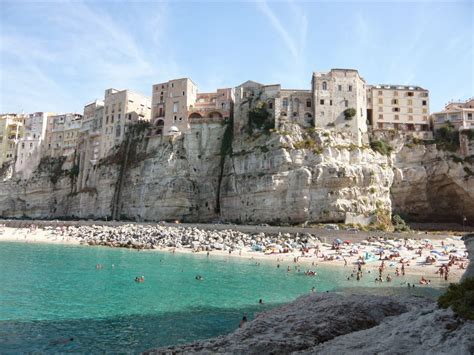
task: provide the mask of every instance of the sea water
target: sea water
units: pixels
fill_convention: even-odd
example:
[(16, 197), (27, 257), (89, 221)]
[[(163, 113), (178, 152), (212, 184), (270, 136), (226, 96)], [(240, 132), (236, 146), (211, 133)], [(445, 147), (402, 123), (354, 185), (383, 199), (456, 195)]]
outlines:
[[(367, 274), (359, 281), (346, 281), (353, 268), (317, 266), (317, 276), (311, 277), (297, 272), (291, 262), (283, 262), (278, 269), (275, 262), (203, 254), (197, 255), (96, 247), (16, 243), (0, 243), (0, 352), (62, 352), (66, 351), (89, 352), (137, 352), (161, 346), (183, 343), (229, 333), (236, 329), (243, 314), (251, 319), (254, 314), (293, 300), (299, 296), (310, 293), (313, 286), (319, 292), (353, 292), (379, 294), (421, 293), (433, 296), (440, 293), (442, 289), (430, 288), (408, 289), (403, 282), (415, 282), (415, 277), (397, 278), (388, 287), (375, 284), (374, 277)], [(134, 282), (135, 278), (144, 275), (144, 283)], [(202, 275), (203, 281), (196, 280), (196, 275)], [(96, 264), (103, 264), (103, 269), (96, 269)], [(286, 269), (289, 264), (293, 268), (290, 273)], [(260, 298), (265, 302), (259, 305)]]

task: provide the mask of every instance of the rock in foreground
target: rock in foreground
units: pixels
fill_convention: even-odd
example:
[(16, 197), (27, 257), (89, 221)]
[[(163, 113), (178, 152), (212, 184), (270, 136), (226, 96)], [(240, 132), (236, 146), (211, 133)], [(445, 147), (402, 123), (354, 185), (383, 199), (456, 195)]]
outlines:
[(433, 303), (425, 298), (411, 297), (402, 297), (396, 298), (381, 296), (357, 295), (347, 296), (325, 293), (327, 294), (313, 294), (301, 297), (289, 304), (257, 315), (255, 319), (233, 333), (228, 335), (186, 345), (169, 347), (150, 351), (150, 353), (185, 353), (196, 352), (201, 353), (276, 354), (283, 354), (306, 350), (313, 352), (311, 349), (317, 345), (347, 334), (374, 327), (385, 321), (388, 317), (395, 316), (429, 306)]

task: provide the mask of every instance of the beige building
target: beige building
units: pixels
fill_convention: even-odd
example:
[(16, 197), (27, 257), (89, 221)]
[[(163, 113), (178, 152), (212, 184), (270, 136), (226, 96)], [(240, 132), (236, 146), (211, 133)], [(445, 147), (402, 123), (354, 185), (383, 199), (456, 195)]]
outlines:
[(190, 78), (181, 78), (153, 85), (152, 102), (152, 119), (156, 134), (174, 134), (178, 132), (185, 132), (190, 129), (189, 122), (205, 119), (228, 119), (231, 113), (233, 101), (233, 90), (229, 88), (218, 89), (216, 92), (208, 93), (198, 93), (198, 87)]
[(92, 186), (95, 186), (95, 182), (89, 181), (90, 174), (89, 173), (96, 165), (101, 155), (100, 152), (102, 136), (102, 122), (104, 114), (104, 101), (96, 100), (84, 106), (84, 111), (81, 129), (80, 128), (77, 152), (79, 167), (78, 187), (81, 189)]
[(272, 128), (280, 129), (287, 122), (299, 124), (304, 127), (312, 127), (314, 122), (313, 115), (313, 100), (311, 90), (282, 89), (280, 84), (266, 85), (252, 81), (247, 81), (236, 87), (234, 93), (234, 134), (238, 135), (244, 132), (249, 125), (249, 110), (257, 106), (263, 107), (268, 111), (269, 115), (268, 120), (272, 122)]
[(64, 156), (71, 158), (74, 154), (76, 150), (80, 130), (82, 122), (82, 115), (75, 113), (69, 113), (65, 114), (50, 116), (51, 125), (47, 125), (46, 138), (47, 149), (44, 154), (54, 157), (59, 157)]
[(422, 139), (432, 139), (432, 133), (430, 129), (429, 116), (429, 91), (417, 86), (387, 85), (376, 85), (368, 87), (367, 94), (367, 109), (369, 120), (374, 131), (383, 130), (396, 130), (405, 132), (410, 135)]
[(35, 170), (41, 160), (43, 147), (45, 148), (44, 142), (46, 137), (48, 119), (53, 114), (45, 112), (36, 112), (25, 116), (24, 123), (24, 134), (23, 138), (19, 140), (17, 148), (17, 158), (15, 164), (15, 173), (21, 175), (26, 178)]
[(127, 90), (117, 90), (112, 88), (105, 91), (103, 116), (102, 120), (101, 137), (100, 158), (108, 155), (113, 147), (120, 145), (123, 141), (129, 125), (143, 120), (150, 121), (151, 105), (150, 98), (140, 94)]
[(23, 137), (24, 127), (24, 115), (16, 114), (6, 114), (0, 116), (0, 168), (4, 163), (14, 161), (16, 157), (17, 147), (19, 140)]
[(441, 112), (433, 113), (431, 116), (433, 127), (435, 131), (441, 127), (446, 126), (448, 122), (454, 126), (457, 130), (464, 129), (474, 129), (474, 97), (463, 102), (452, 102), (446, 105), (445, 109)]
[(366, 85), (365, 81), (359, 74), (357, 70), (349, 69), (332, 69), (327, 73), (313, 73), (312, 84), (312, 90), (314, 106), (314, 115), (315, 127), (330, 129), (347, 132), (351, 134), (355, 143), (359, 145), (368, 142), (367, 125), (367, 116)]

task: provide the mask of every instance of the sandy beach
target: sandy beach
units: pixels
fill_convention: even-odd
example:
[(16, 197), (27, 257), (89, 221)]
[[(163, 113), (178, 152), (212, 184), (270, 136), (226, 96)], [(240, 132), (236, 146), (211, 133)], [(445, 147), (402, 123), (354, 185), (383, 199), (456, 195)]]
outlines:
[[(245, 258), (257, 262), (270, 262), (281, 268), (290, 268), (291, 272), (317, 271), (318, 265), (324, 265), (345, 268), (356, 278), (358, 261), (365, 259), (363, 266), (364, 271), (370, 270), (374, 278), (378, 275), (378, 270), (382, 263), (379, 257), (388, 258), (392, 253), (392, 258), (384, 261), (383, 279), (385, 283), (387, 275), (396, 278), (397, 268), (400, 275), (403, 261), (405, 274), (422, 276), (428, 280), (440, 278), (439, 270), (442, 265), (448, 263), (450, 256), (456, 256), (457, 260), (449, 269), (448, 282), (458, 282), (469, 262), (464, 243), (460, 237), (453, 236), (442, 239), (430, 240), (387, 241), (379, 240), (354, 243), (347, 241), (340, 241), (335, 251), (333, 244), (321, 243), (315, 247), (307, 249), (304, 255), (299, 251), (280, 252), (276, 249), (263, 251), (256, 251), (249, 248), (243, 248), (231, 250), (213, 250), (209, 252), (209, 256), (217, 255), (227, 257)], [(0, 242), (43, 243), (77, 245), (84, 244), (84, 242), (65, 233), (63, 229), (57, 228), (14, 228), (1, 226), (0, 231)], [(208, 251), (197, 251), (190, 248), (179, 248), (159, 247), (148, 251), (158, 251), (182, 253), (206, 256)], [(383, 256), (375, 255), (374, 251), (384, 248)], [(426, 257), (433, 257), (433, 263), (426, 263)], [(421, 248), (421, 255), (417, 254)]]

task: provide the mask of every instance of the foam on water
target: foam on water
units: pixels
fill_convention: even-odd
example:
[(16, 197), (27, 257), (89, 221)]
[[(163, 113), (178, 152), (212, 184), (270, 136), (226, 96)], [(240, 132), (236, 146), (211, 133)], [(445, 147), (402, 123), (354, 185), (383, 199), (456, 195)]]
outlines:
[[(286, 272), (287, 262), (277, 268), (274, 262), (262, 262), (258, 267), (255, 260), (200, 255), (174, 254), (163, 252), (90, 247), (12, 243), (0, 243), (0, 352), (65, 351), (95, 352), (102, 351), (120, 352), (129, 351), (136, 352), (155, 347), (203, 339), (233, 331), (244, 314), (251, 318), (255, 313), (292, 300), (299, 296), (310, 292), (314, 285), (318, 292), (332, 291), (395, 294), (412, 292), (436, 295), (440, 290), (418, 288), (408, 291), (399, 278), (395, 279), (390, 288), (374, 284), (373, 277), (365, 277), (359, 282), (345, 280), (352, 269), (319, 266), (317, 277), (309, 277), (297, 272)], [(145, 275), (145, 283), (134, 283), (135, 276)], [(203, 275), (204, 281), (196, 281), (195, 275)], [(95, 269), (97, 263), (104, 264), (104, 269)], [(415, 278), (406, 277), (403, 281), (414, 282)], [(264, 299), (265, 305), (258, 305), (258, 299)], [(72, 336), (74, 341), (65, 343)]]

